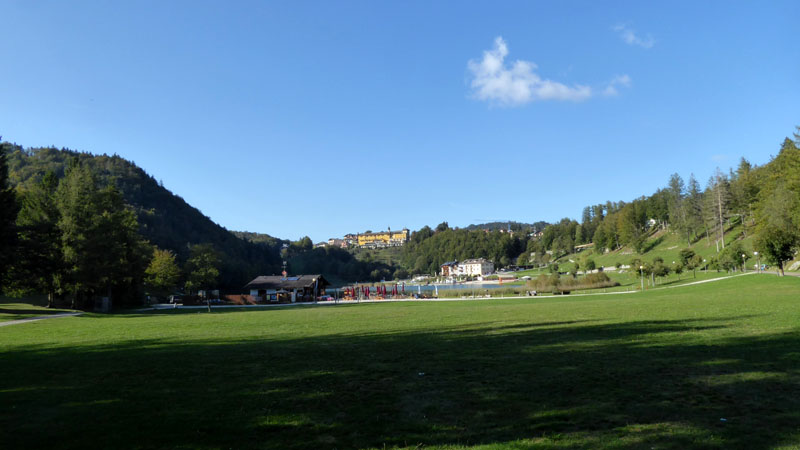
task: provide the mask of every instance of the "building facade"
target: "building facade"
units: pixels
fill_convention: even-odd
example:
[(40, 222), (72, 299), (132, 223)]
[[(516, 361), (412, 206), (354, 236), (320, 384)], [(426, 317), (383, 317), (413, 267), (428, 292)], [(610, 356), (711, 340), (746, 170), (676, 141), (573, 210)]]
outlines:
[(449, 277), (457, 275), (458, 269), (458, 261), (452, 261), (444, 263), (440, 267), (440, 272), (441, 276), (445, 277)]
[(332, 238), (328, 240), (328, 246), (344, 248), (347, 248), (348, 244), (346, 240), (344, 239)]
[(356, 246), (364, 248), (372, 248), (398, 246), (405, 244), (408, 240), (409, 236), (409, 230), (405, 228), (399, 231), (386, 231), (365, 233), (357, 235), (357, 241)]
[(458, 275), (476, 275), (481, 276), (490, 274), (494, 272), (494, 266), (492, 262), (484, 258), (478, 258), (476, 259), (468, 259), (458, 264)]
[(259, 276), (253, 280), (244, 287), (257, 302), (281, 302), (285, 303), (306, 302), (316, 301), (319, 296), (325, 294), (325, 289), (329, 284), (322, 275), (300, 275), (287, 277), (279, 276)]

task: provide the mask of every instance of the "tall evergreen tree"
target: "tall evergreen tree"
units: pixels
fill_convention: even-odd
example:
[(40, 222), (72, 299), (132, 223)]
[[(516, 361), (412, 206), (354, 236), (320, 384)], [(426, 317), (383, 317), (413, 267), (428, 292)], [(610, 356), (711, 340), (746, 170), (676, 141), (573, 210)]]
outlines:
[(121, 193), (113, 186), (109, 186), (99, 192), (100, 214), (94, 219), (93, 228), (97, 234), (94, 240), (94, 247), (98, 250), (97, 259), (102, 262), (101, 269), (96, 275), (99, 288), (105, 290), (116, 302), (124, 304), (133, 304), (144, 297), (142, 290), (146, 268), (152, 256), (153, 249), (138, 233), (139, 226), (134, 211), (124, 203)]
[(93, 220), (99, 213), (97, 190), (94, 177), (88, 168), (79, 164), (76, 158), (69, 162), (65, 177), (61, 181), (56, 192), (56, 203), (59, 213), (58, 227), (60, 232), (66, 272), (65, 287), (72, 292), (72, 308), (86, 306), (88, 300), (85, 296), (94, 294), (96, 286), (95, 272), (100, 269), (94, 253), (100, 249), (93, 245), (92, 238), (94, 237)]
[(691, 229), (687, 216), (686, 206), (684, 201), (685, 193), (685, 188), (683, 180), (677, 173), (670, 176), (668, 191), (669, 193), (668, 207), (670, 224), (674, 230), (687, 236), (687, 241), (689, 245), (691, 241), (690, 235)]
[(60, 215), (58, 223), (65, 266), (65, 284), (73, 294), (73, 307), (85, 308), (93, 298), (99, 295), (107, 295), (124, 303), (135, 301), (140, 292), (145, 270), (150, 257), (149, 248), (138, 234), (138, 225), (134, 212), (126, 207), (118, 190), (114, 187), (98, 190), (95, 177), (87, 166), (73, 159), (55, 193), (57, 207)]
[(10, 185), (8, 178), (8, 171), (7, 158), (4, 147), (0, 147), (0, 256), (0, 290), (7, 281), (7, 271), (14, 254), (16, 253), (16, 220), (19, 209), (15, 191)]
[(757, 235), (755, 245), (769, 261), (777, 265), (782, 276), (784, 272), (783, 266), (784, 262), (791, 259), (800, 246), (800, 150), (792, 140), (786, 139), (783, 144), (780, 153), (769, 165), (763, 188), (759, 194), (759, 206), (756, 212), (757, 218)]
[[(703, 226), (702, 203), (703, 205), (702, 191), (698, 182), (692, 173), (687, 184), (686, 195), (684, 203), (684, 207), (686, 214), (686, 224), (691, 236), (696, 236)], [(691, 237), (687, 245), (691, 246)]]
[(58, 183), (54, 172), (47, 172), (41, 181), (22, 195), (22, 205), (17, 222), (19, 233), (19, 254), (12, 268), (13, 286), (17, 292), (43, 292), (47, 294), (49, 307), (52, 307), (64, 276), (64, 267), (60, 232), (58, 226), (60, 214), (54, 199)]

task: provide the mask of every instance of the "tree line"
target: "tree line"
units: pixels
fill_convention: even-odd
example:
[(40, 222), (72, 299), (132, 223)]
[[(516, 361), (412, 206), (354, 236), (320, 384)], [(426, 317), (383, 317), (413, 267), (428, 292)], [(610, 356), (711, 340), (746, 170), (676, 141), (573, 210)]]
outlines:
[(792, 259), (800, 244), (800, 135), (796, 132), (793, 139), (785, 138), (778, 154), (763, 166), (755, 166), (742, 157), (736, 168), (725, 173), (717, 169), (703, 188), (692, 174), (686, 183), (678, 173), (671, 176), (667, 185), (653, 194), (627, 202), (610, 202), (584, 207), (580, 222), (567, 218), (546, 228), (543, 236), (532, 245), (531, 261), (550, 251), (556, 256), (573, 253), (577, 245), (593, 243), (596, 252), (602, 253), (628, 246), (640, 254), (648, 252), (648, 239), (655, 231), (669, 229), (682, 236), (688, 249), (702, 239), (714, 245), (723, 261), (729, 259), (731, 254), (741, 255), (741, 250), (726, 250), (726, 232), (735, 225), (740, 225), (743, 237), (753, 234), (756, 238), (754, 246), (764, 257), (765, 261), (775, 264), (782, 273), (784, 262)]
[(70, 160), (75, 159), (92, 173), (99, 188), (114, 186), (122, 196), (123, 202), (133, 210), (139, 225), (139, 233), (151, 244), (174, 253), (179, 264), (183, 267), (191, 256), (191, 246), (209, 243), (217, 253), (219, 261), (218, 288), (239, 292), (241, 287), (258, 275), (279, 273), (281, 269), (280, 247), (286, 241), (262, 235), (255, 242), (239, 236), (217, 224), (182, 198), (169, 191), (165, 186), (132, 162), (117, 155), (97, 155), (50, 147), (26, 149), (10, 143), (0, 143), (8, 159), (9, 183), (21, 197), (36, 186), (47, 173), (53, 173), (59, 181), (65, 176)]
[[(800, 137), (796, 132), (794, 140), (787, 138), (783, 141), (778, 155), (765, 165), (757, 166), (742, 158), (737, 167), (725, 173), (717, 169), (703, 187), (692, 173), (687, 182), (677, 173), (670, 176), (667, 185), (651, 195), (628, 201), (608, 202), (584, 207), (580, 221), (566, 217), (553, 225), (540, 222), (529, 225), (513, 223), (513, 233), (505, 233), (508, 222), (493, 222), (491, 231), (475, 225), (462, 229), (453, 229), (445, 221), (434, 228), (426, 226), (412, 233), (399, 255), (381, 267), (364, 266), (358, 278), (362, 280), (400, 278), (412, 274), (435, 274), (444, 262), (474, 258), (487, 258), (500, 268), (512, 265), (547, 265), (562, 256), (574, 253), (579, 245), (593, 244), (594, 252), (603, 253), (628, 247), (641, 255), (650, 250), (655, 243), (652, 237), (658, 231), (669, 230), (681, 236), (688, 250), (701, 240), (717, 247), (717, 256), (705, 265), (725, 269), (741, 267), (742, 246), (738, 241), (730, 243), (729, 230), (739, 224), (742, 236), (755, 235), (754, 247), (763, 255), (763, 260), (776, 265), (782, 274), (784, 262), (792, 259), (800, 244)], [(662, 274), (699, 267), (697, 258), (687, 257), (673, 267), (657, 261), (639, 263), (654, 279)], [(315, 268), (325, 267), (326, 251), (317, 249)]]
[[(719, 254), (714, 263), (722, 267), (736, 267), (741, 250), (737, 242), (726, 244), (726, 234), (733, 225), (740, 225), (742, 234), (755, 236), (754, 244), (765, 260), (783, 270), (783, 263), (792, 258), (800, 245), (800, 137), (796, 132), (795, 139), (784, 139), (778, 155), (761, 167), (744, 160), (727, 173), (717, 170), (702, 187), (692, 174), (686, 183), (678, 174), (673, 174), (664, 188), (632, 201), (609, 202), (585, 207), (580, 221), (567, 218), (553, 224), (513, 224), (511, 234), (498, 222), (489, 227), (452, 228), (445, 222), (415, 231), (395, 257), (381, 261), (357, 257), (345, 250), (331, 247), (314, 248), (309, 237), (292, 242), (257, 233), (231, 232), (216, 224), (135, 165), (117, 156), (93, 155), (55, 148), (25, 149), (9, 143), (0, 144), (0, 280), (3, 292), (42, 292), (50, 298), (67, 298), (78, 307), (87, 307), (97, 297), (112, 296), (117, 304), (135, 304), (146, 293), (163, 296), (177, 289), (195, 291), (216, 287), (238, 292), (245, 283), (257, 275), (280, 273), (284, 260), (292, 273), (321, 273), (337, 282), (370, 281), (436, 273), (443, 262), (485, 257), (498, 266), (544, 264), (575, 251), (577, 246), (591, 243), (600, 254), (628, 246), (643, 255), (653, 243), (650, 238), (656, 231), (670, 229), (684, 238), (688, 250), (701, 239), (716, 244)], [(665, 270), (676, 270), (656, 261), (640, 265), (654, 277)], [(680, 270), (698, 267), (690, 255), (682, 259)]]
[(496, 266), (503, 267), (517, 263), (517, 258), (526, 250), (533, 230), (529, 228), (512, 233), (504, 232), (499, 229), (488, 231), (481, 229), (452, 229), (446, 221), (432, 229), (427, 226), (412, 233), (407, 243), (403, 246), (399, 264), (407, 271), (414, 274), (434, 274), (439, 271), (440, 265), (448, 261), (463, 260), (473, 258), (485, 258), (494, 262)]
[(219, 256), (210, 245), (193, 245), (189, 250), (191, 256), (181, 268), (173, 252), (152, 246), (139, 232), (140, 228), (134, 209), (125, 203), (119, 189), (114, 185), (101, 186), (92, 170), (77, 158), (70, 159), (60, 180), (53, 171), (48, 171), (39, 181), (18, 192), (10, 187), (5, 152), (0, 152), (0, 202), (3, 211), (2, 230), (3, 265), (0, 280), (4, 292), (15, 294), (46, 293), (51, 307), (57, 299), (66, 299), (72, 308), (91, 308), (94, 300), (107, 296), (119, 305), (139, 304), (145, 293), (166, 296), (180, 286), (192, 291), (213, 287), (219, 274)]

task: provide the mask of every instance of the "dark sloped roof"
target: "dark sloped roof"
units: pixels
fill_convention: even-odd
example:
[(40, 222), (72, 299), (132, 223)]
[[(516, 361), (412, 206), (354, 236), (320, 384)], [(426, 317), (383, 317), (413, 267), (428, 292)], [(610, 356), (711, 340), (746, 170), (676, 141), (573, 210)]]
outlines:
[(474, 259), (469, 259), (462, 262), (462, 264), (467, 264), (484, 263), (488, 263), (492, 262), (484, 258), (476, 258)]
[(318, 287), (323, 288), (329, 284), (322, 275), (317, 274), (315, 275), (302, 275), (285, 277), (279, 276), (259, 276), (247, 284), (244, 289), (265, 289), (269, 290), (274, 289), (284, 289), (288, 290), (295, 289), (301, 289), (307, 287), (313, 287), (315, 282), (318, 282)]

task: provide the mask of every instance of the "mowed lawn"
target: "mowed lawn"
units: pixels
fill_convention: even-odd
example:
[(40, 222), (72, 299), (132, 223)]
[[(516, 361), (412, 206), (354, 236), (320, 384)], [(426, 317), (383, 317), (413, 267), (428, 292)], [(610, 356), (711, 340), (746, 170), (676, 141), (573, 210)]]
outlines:
[(342, 448), (586, 448), (642, 449), (685, 448), (797, 448), (800, 444), (800, 278), (748, 275), (704, 284), (642, 293), (539, 299), (398, 303), (276, 308), (266, 310), (93, 315), (41, 321), (0, 328), (0, 448)]

